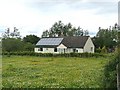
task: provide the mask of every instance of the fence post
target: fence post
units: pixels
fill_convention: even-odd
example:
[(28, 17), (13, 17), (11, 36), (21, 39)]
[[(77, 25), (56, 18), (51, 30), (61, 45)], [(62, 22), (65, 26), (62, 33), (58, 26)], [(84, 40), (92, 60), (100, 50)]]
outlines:
[(120, 90), (120, 76), (119, 67), (118, 64), (116, 68), (117, 70), (117, 90)]

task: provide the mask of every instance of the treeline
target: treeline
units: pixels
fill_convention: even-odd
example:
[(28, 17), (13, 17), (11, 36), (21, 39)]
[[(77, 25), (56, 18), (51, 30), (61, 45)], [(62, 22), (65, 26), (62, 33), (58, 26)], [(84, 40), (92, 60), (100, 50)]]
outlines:
[[(100, 53), (107, 53), (114, 52), (118, 43), (118, 40), (119, 42), (117, 35), (118, 37), (118, 26), (116, 22), (113, 26), (109, 26), (109, 27), (104, 29), (100, 27), (99, 26), (98, 31), (94, 37), (92, 37), (92, 39), (96, 48), (95, 47), (95, 52)], [(89, 31), (87, 30), (82, 29), (80, 26), (76, 28), (77, 27), (74, 27), (71, 23), (65, 24), (61, 22), (63, 21), (57, 21), (59, 22), (55, 22), (49, 30), (45, 30), (42, 34), (42, 37), (52, 37), (67, 36), (89, 36)]]
[(35, 35), (26, 35), (22, 40), (20, 33), (16, 27), (14, 27), (14, 31), (12, 32), (10, 32), (10, 28), (6, 28), (8, 29), (4, 32), (6, 33), (3, 33), (2, 42), (2, 51), (5, 52), (3, 51), (11, 52), (15, 51), (13, 52), (18, 51), (33, 51), (35, 47), (35, 45), (39, 40), (40, 38)]
[(96, 36), (92, 38), (92, 39), (94, 43), (96, 48), (96, 52), (106, 52), (104, 53), (110, 52), (114, 52), (116, 48), (117, 44), (118, 46), (118, 40), (119, 42), (118, 37), (118, 25), (116, 24), (113, 26), (108, 27), (110, 28), (104, 29), (100, 27), (99, 26), (99, 30), (96, 35)]
[[(34, 51), (35, 46), (36, 44), (40, 39), (41, 38), (35, 35), (27, 35), (23, 38), (22, 39), (19, 31), (15, 26), (14, 29), (11, 33), (10, 30), (10, 28), (7, 28), (5, 32), (4, 32), (2, 36), (3, 36), (2, 39), (2, 50), (5, 51), (9, 52), (18, 51)], [(113, 25), (115, 26), (110, 26), (110, 27), (106, 29), (100, 28), (99, 29), (96, 35), (92, 39), (96, 48), (95, 47), (95, 52), (99, 53), (103, 53), (114, 52), (118, 43), (117, 32), (117, 24)], [(77, 28), (72, 25), (71, 23), (65, 24), (62, 23), (62, 21), (57, 21), (59, 22), (55, 22), (49, 30), (45, 30), (42, 35), (41, 37), (53, 37), (70, 36), (88, 36), (89, 34), (90, 33), (86, 30), (81, 29), (83, 28), (77, 27)]]

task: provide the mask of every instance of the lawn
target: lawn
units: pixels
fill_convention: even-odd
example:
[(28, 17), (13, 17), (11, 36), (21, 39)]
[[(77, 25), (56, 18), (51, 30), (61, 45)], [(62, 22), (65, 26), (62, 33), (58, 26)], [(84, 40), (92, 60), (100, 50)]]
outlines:
[(72, 57), (68, 58), (62, 57), (46, 57), (20, 56), (10, 56), (12, 57), (3, 56), (2, 65), (2, 80), (3, 88), (26, 88), (65, 88), (63, 87), (70, 88), (102, 88), (103, 86), (103, 82), (102, 82), (104, 74), (103, 69), (104, 71), (104, 67), (108, 61), (108, 59), (106, 58), (82, 58)]

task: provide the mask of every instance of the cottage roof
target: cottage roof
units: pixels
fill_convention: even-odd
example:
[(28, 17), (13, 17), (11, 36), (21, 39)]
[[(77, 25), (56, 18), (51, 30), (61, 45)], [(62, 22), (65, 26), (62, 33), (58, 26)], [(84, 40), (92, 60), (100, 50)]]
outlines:
[(85, 45), (86, 41), (87, 41), (89, 36), (72, 36), (70, 37), (64, 37), (63, 42), (62, 40), (62, 45), (63, 43), (66, 47), (71, 48), (83, 48)]
[(66, 36), (68, 37), (63, 37), (53, 38), (55, 37), (51, 38), (44, 38), (40, 39), (36, 45), (40, 47), (44, 47), (51, 48), (53, 47), (54, 48), (60, 45), (61, 44), (62, 44), (69, 48), (83, 48), (85, 44), (89, 37), (90, 36)]

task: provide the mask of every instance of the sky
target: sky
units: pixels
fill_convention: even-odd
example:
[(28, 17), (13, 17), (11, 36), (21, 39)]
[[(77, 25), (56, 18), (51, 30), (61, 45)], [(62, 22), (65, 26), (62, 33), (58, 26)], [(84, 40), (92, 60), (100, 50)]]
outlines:
[(65, 24), (69, 23), (70, 22), (73, 26), (78, 27), (79, 25), (82, 29), (87, 30), (89, 31), (90, 35), (91, 36), (95, 36), (98, 31), (99, 26), (100, 27), (105, 28), (109, 28), (109, 26), (113, 26), (114, 24), (118, 22), (118, 0), (0, 0), (0, 35), (5, 32), (5, 31), (9, 27), (12, 33), (14, 27), (16, 27), (18, 28), (21, 35), (23, 37), (27, 35), (33, 34), (39, 36), (37, 37), (41, 37), (43, 31), (48, 30), (51, 28), (54, 23), (59, 21), (60, 20)]

